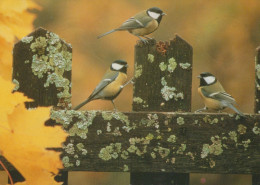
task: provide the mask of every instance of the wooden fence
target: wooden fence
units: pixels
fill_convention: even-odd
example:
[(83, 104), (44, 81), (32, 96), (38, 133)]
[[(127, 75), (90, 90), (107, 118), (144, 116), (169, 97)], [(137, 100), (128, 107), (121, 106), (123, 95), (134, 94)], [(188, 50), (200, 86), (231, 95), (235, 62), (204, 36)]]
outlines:
[[(13, 79), (20, 84), (18, 90), (36, 101), (27, 103), (27, 107), (47, 106), (54, 105), (56, 110), (52, 112), (51, 118), (56, 121), (49, 121), (45, 124), (62, 124), (64, 128), (70, 135), (64, 145), (62, 157), (65, 168), (57, 179), (67, 184), (68, 176), (67, 171), (123, 172), (130, 172), (130, 185), (189, 185), (189, 173), (242, 174), (252, 174), (252, 185), (260, 185), (260, 118), (258, 114), (246, 114), (246, 118), (241, 118), (235, 114), (217, 113), (201, 113), (197, 114), (191, 113), (192, 56), (192, 48), (188, 43), (178, 36), (168, 42), (158, 42), (152, 41), (147, 45), (135, 45), (135, 78), (133, 104), (133, 112), (87, 111), (76, 111), (70, 110), (71, 86), (71, 77), (72, 47), (52, 32), (39, 28), (16, 44), (13, 53)], [(257, 49), (256, 62), (256, 82), (255, 113), (260, 112), (260, 49)], [(6, 160), (5, 163), (11, 171), (16, 181), (21, 181), (22, 178)]]

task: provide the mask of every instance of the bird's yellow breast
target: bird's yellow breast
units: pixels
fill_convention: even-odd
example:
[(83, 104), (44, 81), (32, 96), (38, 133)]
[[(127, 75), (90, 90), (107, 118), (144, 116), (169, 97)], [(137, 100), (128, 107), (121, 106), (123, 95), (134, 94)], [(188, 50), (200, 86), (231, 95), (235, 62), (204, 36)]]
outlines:
[(156, 20), (152, 20), (150, 23), (149, 22), (145, 28), (139, 28), (130, 30), (128, 31), (134, 35), (139, 36), (144, 36), (149, 34), (155, 31), (158, 27), (159, 26), (157, 21)]
[(205, 105), (208, 109), (217, 110), (222, 110), (224, 108), (220, 102), (219, 101), (212, 98), (207, 98), (209, 97), (204, 96), (201, 90), (203, 87), (199, 87), (198, 90), (198, 92), (202, 98), (203, 101)]
[(112, 82), (103, 89), (102, 94), (103, 92), (106, 96), (107, 97), (112, 97), (116, 95), (120, 92), (121, 88), (121, 86), (125, 84), (127, 79), (127, 75), (124, 73), (119, 73), (118, 77)]

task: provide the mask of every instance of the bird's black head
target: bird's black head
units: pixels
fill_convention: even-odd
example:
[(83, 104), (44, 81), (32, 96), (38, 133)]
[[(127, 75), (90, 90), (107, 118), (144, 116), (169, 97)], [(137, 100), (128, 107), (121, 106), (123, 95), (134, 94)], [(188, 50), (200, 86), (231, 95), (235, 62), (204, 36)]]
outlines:
[(160, 8), (156, 7), (152, 7), (152, 8), (147, 9), (147, 14), (154, 19), (158, 21), (158, 24), (161, 22), (162, 16), (166, 15)]
[(197, 77), (200, 78), (200, 86), (208, 86), (213, 84), (217, 82), (217, 80), (215, 76), (208, 72), (204, 72), (202, 73)]
[(111, 64), (110, 69), (113, 71), (117, 71), (122, 72), (126, 74), (127, 72), (128, 65), (126, 61), (122, 60), (116, 60)]

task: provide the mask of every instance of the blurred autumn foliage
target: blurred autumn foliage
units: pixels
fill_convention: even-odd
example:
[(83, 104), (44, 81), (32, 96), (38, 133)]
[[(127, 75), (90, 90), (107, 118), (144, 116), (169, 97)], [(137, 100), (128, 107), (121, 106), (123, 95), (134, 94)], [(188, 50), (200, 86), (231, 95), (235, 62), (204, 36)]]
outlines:
[(16, 184), (25, 185), (43, 185), (50, 184), (55, 185), (62, 184), (54, 181), (54, 174), (57, 174), (63, 166), (62, 162), (60, 160), (60, 153), (54, 151), (46, 150), (46, 148), (57, 147), (61, 147), (62, 142), (66, 139), (67, 135), (61, 127), (45, 127), (44, 122), (49, 118), (50, 112), (50, 108), (39, 108), (32, 110), (27, 110), (25, 106), (24, 102), (29, 101), (33, 101), (18, 92), (13, 93), (15, 86), (11, 81), (12, 69), (12, 50), (15, 40), (20, 39), (25, 36), (33, 30), (33, 25), (32, 23), (36, 16), (35, 14), (28, 12), (28, 9), (39, 9), (41, 8), (32, 1), (28, 0), (0, 0), (0, 42), (1, 46), (0, 55), (0, 122), (0, 154), (6, 158), (22, 175), (25, 178), (26, 182)]

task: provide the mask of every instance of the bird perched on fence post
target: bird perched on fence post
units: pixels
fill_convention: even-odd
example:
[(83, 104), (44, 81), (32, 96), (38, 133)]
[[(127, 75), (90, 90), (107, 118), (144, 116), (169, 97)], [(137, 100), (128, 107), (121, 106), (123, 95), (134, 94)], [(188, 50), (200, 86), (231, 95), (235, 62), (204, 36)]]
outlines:
[(237, 103), (236, 102), (235, 100), (232, 96), (225, 92), (224, 88), (222, 86), (215, 76), (208, 72), (204, 72), (199, 75), (198, 78), (200, 78), (200, 85), (198, 89), (198, 92), (201, 96), (204, 102), (205, 106), (205, 107), (196, 111), (197, 112), (204, 110), (210, 109), (213, 110), (220, 111), (227, 107), (231, 108), (232, 109), (242, 117), (246, 116), (233, 105)]
[(160, 8), (156, 7), (153, 7), (146, 10), (142, 11), (138, 13), (134, 16), (125, 21), (121, 26), (117, 28), (98, 36), (98, 38), (100, 38), (116, 31), (123, 31), (127, 30), (130, 33), (136, 36), (144, 43), (148, 43), (149, 42), (141, 37), (144, 37), (148, 39), (152, 39), (146, 36), (147, 35), (155, 31), (159, 26), (163, 16), (166, 15)]
[(117, 110), (113, 101), (120, 93), (125, 86), (131, 82), (132, 82), (132, 79), (125, 83), (127, 79), (127, 69), (128, 65), (126, 61), (122, 60), (115, 60), (110, 66), (110, 67), (106, 72), (101, 81), (97, 86), (89, 97), (83, 102), (75, 107), (73, 110), (77, 110), (79, 109), (90, 101), (98, 99), (109, 100), (111, 101), (114, 107), (114, 110)]

